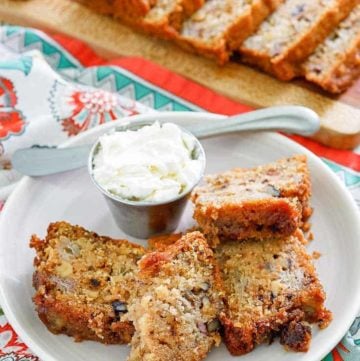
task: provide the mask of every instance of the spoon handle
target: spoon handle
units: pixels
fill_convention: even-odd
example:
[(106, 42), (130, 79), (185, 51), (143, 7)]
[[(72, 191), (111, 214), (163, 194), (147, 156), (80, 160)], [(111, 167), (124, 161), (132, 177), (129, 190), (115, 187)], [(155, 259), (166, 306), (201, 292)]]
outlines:
[(316, 133), (320, 127), (320, 121), (318, 116), (315, 112), (308, 108), (300, 106), (278, 106), (259, 110), (218, 120), (214, 120), (210, 122), (187, 127), (187, 129), (199, 138), (203, 138), (215, 135), (224, 134), (234, 132), (256, 130), (275, 130), (304, 135), (310, 135)]
[(87, 163), (88, 158), (92, 145), (84, 145), (80, 146), (67, 148), (26, 148), (17, 150), (13, 155), (12, 160), (12, 165), (16, 170), (25, 175), (34, 176), (41, 176), (53, 174), (76, 169), (85, 166)]
[[(307, 108), (299, 106), (280, 106), (255, 111), (209, 122), (205, 121), (201, 124), (185, 126), (186, 128), (198, 138), (205, 138), (211, 136), (235, 132), (254, 130), (274, 130), (288, 132), (305, 135), (313, 134), (319, 130), (320, 124), (319, 118), (316, 113)], [(69, 148), (30, 148), (17, 150), (13, 155), (12, 160), (13, 167), (22, 174), (33, 176), (39, 176), (48, 175), (79, 168), (87, 164), (87, 159), (91, 149), (91, 145)]]

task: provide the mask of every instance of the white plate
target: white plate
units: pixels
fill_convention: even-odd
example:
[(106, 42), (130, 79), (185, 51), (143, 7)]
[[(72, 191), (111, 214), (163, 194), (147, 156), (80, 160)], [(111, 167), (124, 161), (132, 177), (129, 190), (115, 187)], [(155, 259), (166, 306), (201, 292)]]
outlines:
[[(70, 337), (52, 335), (38, 319), (31, 300), (33, 293), (31, 282), (33, 268), (32, 264), (34, 253), (28, 246), (30, 235), (34, 233), (44, 236), (48, 224), (53, 221), (64, 220), (81, 225), (98, 233), (120, 238), (124, 236), (116, 226), (110, 215), (105, 201), (91, 182), (85, 168), (73, 172), (36, 179), (24, 178), (9, 199), (1, 215), (0, 230), (0, 293), (3, 308), (10, 322), (20, 336), (43, 361), (75, 361), (86, 360), (90, 357), (92, 361), (118, 361), (125, 360), (129, 350), (127, 346), (106, 346), (92, 342), (74, 343)], [(242, 357), (241, 361), (318, 361), (332, 349), (346, 332), (360, 307), (360, 263), (358, 259), (360, 252), (360, 224), (358, 211), (349, 193), (332, 172), (324, 165), (322, 161), (304, 148), (283, 136), (273, 133), (249, 133), (207, 139), (202, 142), (207, 155), (207, 173), (221, 171), (237, 166), (254, 166), (298, 153), (304, 153), (308, 156), (313, 185), (313, 194), (312, 203), (315, 208), (315, 213), (312, 219), (315, 239), (308, 248), (310, 252), (314, 250), (320, 251), (322, 256), (316, 263), (319, 275), (327, 293), (327, 305), (334, 315), (334, 320), (327, 329), (320, 331), (314, 328), (313, 341), (309, 352), (304, 354), (287, 352), (276, 342), (270, 346), (265, 345), (257, 347), (255, 351)], [(166, 113), (156, 116), (182, 125), (200, 121), (209, 116), (201, 113)], [(84, 144), (95, 140), (99, 135), (117, 124), (111, 123), (91, 130), (68, 142), (66, 146)], [(235, 360), (228, 353), (225, 347), (221, 346), (210, 354), (207, 360), (212, 361)], [(182, 227), (191, 222), (191, 211), (189, 207), (182, 221)], [(153, 119), (154, 115), (132, 117), (132, 121)]]

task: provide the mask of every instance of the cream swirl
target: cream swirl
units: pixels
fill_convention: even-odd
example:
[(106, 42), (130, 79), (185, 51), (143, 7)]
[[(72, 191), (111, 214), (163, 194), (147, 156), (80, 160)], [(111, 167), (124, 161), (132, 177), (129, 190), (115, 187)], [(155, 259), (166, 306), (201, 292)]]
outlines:
[(103, 135), (99, 140), (100, 147), (93, 160), (93, 174), (96, 181), (102, 188), (115, 195), (127, 200), (157, 202), (165, 202), (189, 190), (199, 179), (203, 167), (202, 160), (192, 158), (195, 146), (195, 140), (173, 123), (162, 124), (155, 122), (154, 124), (135, 130), (130, 130)]

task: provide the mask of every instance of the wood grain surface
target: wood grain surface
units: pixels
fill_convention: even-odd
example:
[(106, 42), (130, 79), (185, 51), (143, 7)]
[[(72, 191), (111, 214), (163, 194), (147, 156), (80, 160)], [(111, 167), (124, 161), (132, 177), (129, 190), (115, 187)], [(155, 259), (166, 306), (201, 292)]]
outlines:
[(329, 96), (317, 88), (301, 81), (286, 83), (277, 80), (252, 68), (235, 63), (231, 63), (223, 67), (219, 67), (212, 61), (187, 53), (170, 43), (138, 33), (107, 17), (101, 16), (70, 0), (30, 0), (26, 1), (0, 0), (0, 20), (16, 24), (35, 27), (49, 31), (60, 32), (81, 39), (93, 47), (100, 55), (110, 58), (117, 56), (142, 56), (242, 103), (260, 107), (284, 104), (295, 104), (307, 106), (316, 111), (321, 117), (322, 124), (321, 129), (315, 138), (323, 143), (336, 148), (350, 149), (360, 145), (360, 81), (340, 97)]

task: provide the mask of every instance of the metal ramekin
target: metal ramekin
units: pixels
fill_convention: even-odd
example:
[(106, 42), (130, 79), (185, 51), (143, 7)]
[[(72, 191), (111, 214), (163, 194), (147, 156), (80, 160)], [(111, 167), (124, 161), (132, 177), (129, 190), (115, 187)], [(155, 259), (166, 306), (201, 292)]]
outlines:
[[(112, 215), (119, 228), (129, 235), (141, 239), (146, 239), (155, 235), (170, 233), (174, 231), (178, 225), (186, 204), (189, 195), (193, 189), (200, 181), (204, 175), (206, 161), (205, 152), (199, 140), (191, 133), (185, 129), (176, 125), (184, 132), (191, 136), (195, 141), (195, 158), (202, 160), (202, 168), (197, 180), (188, 191), (177, 196), (165, 202), (133, 201), (127, 200), (113, 194), (104, 189), (96, 181), (93, 175), (93, 159), (100, 146), (99, 139), (95, 143), (90, 152), (88, 160), (88, 171), (93, 182), (104, 196), (109, 206)], [(155, 122), (143, 122), (129, 123), (121, 127), (116, 128), (105, 134), (111, 134), (118, 131), (135, 130), (154, 123)]]

